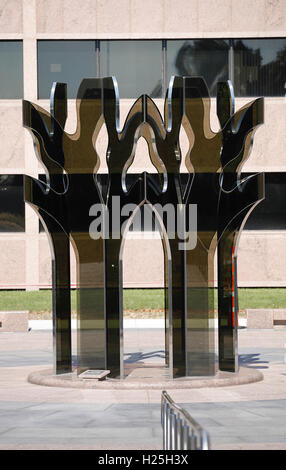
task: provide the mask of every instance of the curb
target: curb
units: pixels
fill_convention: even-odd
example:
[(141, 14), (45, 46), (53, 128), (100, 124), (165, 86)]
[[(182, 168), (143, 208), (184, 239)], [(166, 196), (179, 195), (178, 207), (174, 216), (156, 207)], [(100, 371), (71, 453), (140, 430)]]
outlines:
[(264, 378), (262, 372), (254, 368), (240, 367), (239, 371), (235, 373), (218, 371), (216, 375), (211, 377), (195, 377), (165, 380), (153, 380), (149, 381), (145, 379), (131, 379), (125, 378), (124, 380), (116, 379), (108, 379), (100, 381), (92, 379), (79, 379), (75, 372), (59, 375), (53, 375), (52, 369), (47, 369), (31, 373), (27, 379), (29, 383), (45, 386), (54, 387), (84, 389), (111, 390), (141, 390), (184, 389), (207, 388), (213, 388), (231, 386), (246, 384), (262, 381)]
[[(129, 329), (154, 329), (152, 328), (164, 329), (164, 319), (125, 319), (124, 322), (124, 328)], [(52, 325), (52, 320), (29, 320), (29, 328), (35, 331), (42, 330), (52, 330), (53, 326)], [(239, 319), (239, 327), (247, 327), (247, 319), (241, 318), (243, 319)], [(77, 320), (73, 318), (72, 323), (72, 329), (76, 331), (77, 325)], [(213, 327), (218, 329), (218, 323), (217, 319), (215, 319)]]

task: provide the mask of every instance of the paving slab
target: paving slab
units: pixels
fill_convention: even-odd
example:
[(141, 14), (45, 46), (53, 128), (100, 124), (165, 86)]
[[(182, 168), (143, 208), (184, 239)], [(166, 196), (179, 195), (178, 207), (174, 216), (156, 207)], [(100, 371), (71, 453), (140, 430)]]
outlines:
[[(162, 432), (160, 422), (160, 408), (161, 390), (122, 390), (68, 389), (31, 384), (26, 380), (29, 374), (52, 367), (52, 334), (48, 331), (21, 333), (0, 333), (0, 449), (162, 449)], [(212, 388), (186, 389), (181, 388), (170, 390), (171, 397), (188, 411), (210, 433), (212, 449), (286, 449), (286, 328), (274, 328), (270, 330), (239, 329), (239, 360), (242, 367), (263, 373), (263, 380), (253, 383)], [(125, 335), (126, 358), (139, 364), (143, 356), (149, 356), (150, 366), (154, 366), (154, 358), (164, 350), (164, 337), (159, 329), (137, 331), (130, 329)], [(76, 350), (76, 337), (73, 341), (74, 354)]]

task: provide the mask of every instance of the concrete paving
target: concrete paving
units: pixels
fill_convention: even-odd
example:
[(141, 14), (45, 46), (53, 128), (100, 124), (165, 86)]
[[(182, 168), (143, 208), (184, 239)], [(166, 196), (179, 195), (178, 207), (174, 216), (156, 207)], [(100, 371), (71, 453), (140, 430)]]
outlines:
[[(35, 385), (27, 382), (27, 376), (31, 373), (52, 365), (52, 334), (48, 331), (32, 331), (28, 333), (0, 333), (0, 449), (162, 449), (162, 431), (160, 423), (160, 390), (115, 390), (69, 389)], [(267, 330), (239, 329), (239, 356), (241, 365), (262, 371), (264, 377), (263, 381), (249, 384), (216, 388), (184, 389), (171, 390), (170, 395), (179, 404), (186, 408), (193, 417), (210, 433), (212, 449), (286, 449), (286, 327), (276, 328)], [(162, 330), (129, 329), (125, 331), (125, 351), (127, 362), (164, 361), (164, 335)], [(74, 352), (76, 347), (76, 338), (74, 334), (73, 339)]]

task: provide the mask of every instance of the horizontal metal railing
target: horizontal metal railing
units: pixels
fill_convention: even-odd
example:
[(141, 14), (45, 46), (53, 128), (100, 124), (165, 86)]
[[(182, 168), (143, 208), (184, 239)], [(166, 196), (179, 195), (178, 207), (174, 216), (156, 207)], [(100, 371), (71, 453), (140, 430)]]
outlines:
[(208, 432), (203, 429), (189, 414), (188, 412), (176, 404), (169, 396), (166, 391), (162, 391), (161, 402), (161, 422), (163, 430), (163, 450), (210, 450), (210, 441)]

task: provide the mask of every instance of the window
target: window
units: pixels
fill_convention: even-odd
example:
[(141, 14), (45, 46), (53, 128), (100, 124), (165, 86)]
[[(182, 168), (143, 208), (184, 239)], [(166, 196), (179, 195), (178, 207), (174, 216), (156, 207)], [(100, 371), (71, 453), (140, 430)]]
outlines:
[(100, 41), (100, 58), (101, 76), (115, 76), (118, 82), (120, 98), (136, 98), (145, 93), (154, 98), (162, 97), (162, 41), (150, 40), (128, 40), (123, 41)]
[(67, 83), (67, 92), (68, 98), (76, 98), (80, 83), (83, 78), (91, 78), (97, 76), (96, 45), (96, 41), (76, 41), (38, 41), (38, 96), (41, 100), (49, 98), (52, 85), (55, 81)]
[(167, 67), (168, 71), (167, 76), (167, 85), (172, 75), (187, 76), (202, 76), (205, 80), (208, 86), (211, 96), (216, 96), (216, 85), (218, 81), (226, 81), (228, 78), (228, 56), (229, 46), (228, 41), (216, 39), (201, 39), (197, 40), (167, 40)]
[(0, 232), (25, 232), (25, 204), (23, 198), (23, 175), (2, 175), (0, 177)]
[(286, 174), (283, 172), (279, 173), (265, 173), (265, 200), (259, 203), (255, 210), (250, 215), (246, 223), (245, 228), (247, 230), (286, 230), (286, 214), (285, 210), (286, 188)]
[(250, 39), (207, 39), (157, 40), (86, 40), (38, 41), (38, 98), (49, 98), (52, 83), (56, 81), (68, 83), (68, 98), (75, 98), (82, 78), (115, 76), (118, 82), (120, 98), (136, 98), (145, 92), (155, 99), (165, 95), (165, 90), (172, 75), (187, 76), (204, 76), (212, 97), (216, 95), (216, 85), (218, 81), (232, 80), (235, 96), (286, 96), (286, 38)]
[(0, 41), (0, 61), (1, 65), (0, 70), (0, 99), (18, 99), (23, 97), (23, 50), (21, 41)]
[(238, 39), (233, 42), (234, 54), (234, 91), (237, 96), (284, 96), (286, 92), (286, 39), (272, 38), (270, 39)]

